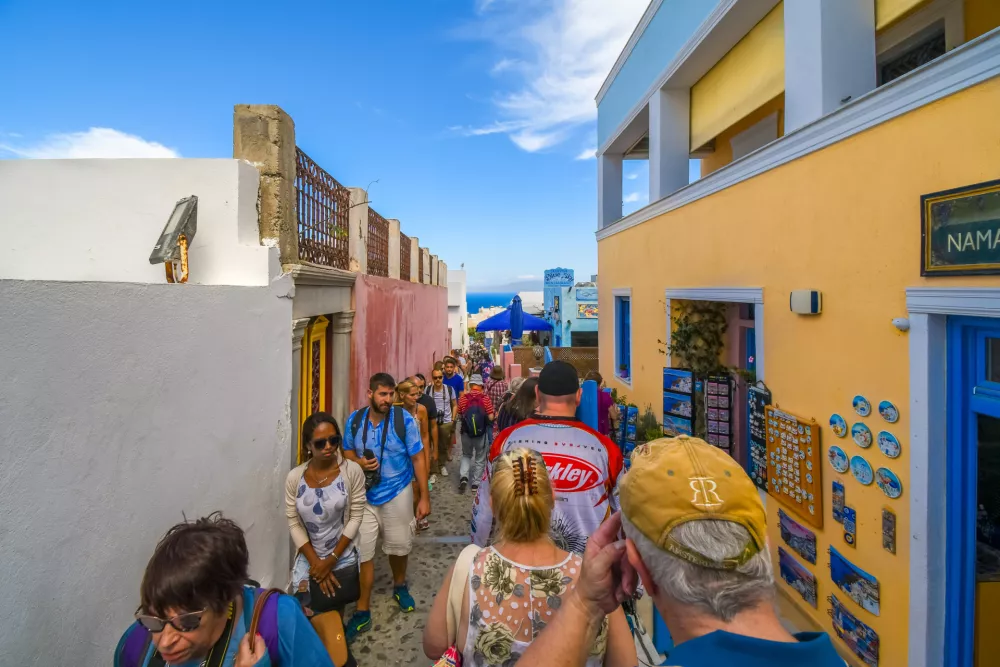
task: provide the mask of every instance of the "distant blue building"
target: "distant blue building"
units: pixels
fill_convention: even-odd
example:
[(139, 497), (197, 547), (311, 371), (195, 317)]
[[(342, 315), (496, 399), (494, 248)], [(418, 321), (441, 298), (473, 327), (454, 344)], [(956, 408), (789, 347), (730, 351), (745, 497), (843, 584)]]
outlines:
[(598, 347), (598, 312), (596, 280), (576, 283), (574, 270), (564, 268), (555, 268), (544, 271), (543, 291), (544, 317), (553, 327), (549, 344), (555, 347)]

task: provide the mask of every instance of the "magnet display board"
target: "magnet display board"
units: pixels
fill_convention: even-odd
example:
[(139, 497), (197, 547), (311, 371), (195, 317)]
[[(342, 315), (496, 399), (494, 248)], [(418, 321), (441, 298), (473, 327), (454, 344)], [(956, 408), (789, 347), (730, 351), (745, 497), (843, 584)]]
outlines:
[(820, 435), (819, 425), (813, 420), (805, 420), (771, 406), (765, 408), (767, 440), (768, 493), (808, 523), (818, 528), (823, 528), (823, 499)]

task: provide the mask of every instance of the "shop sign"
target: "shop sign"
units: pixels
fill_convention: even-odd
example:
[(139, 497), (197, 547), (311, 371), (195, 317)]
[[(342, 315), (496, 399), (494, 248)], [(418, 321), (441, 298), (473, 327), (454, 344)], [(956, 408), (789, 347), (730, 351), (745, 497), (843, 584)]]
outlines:
[(921, 197), (922, 248), (921, 271), (922, 276), (1000, 274), (1000, 180), (929, 194)]

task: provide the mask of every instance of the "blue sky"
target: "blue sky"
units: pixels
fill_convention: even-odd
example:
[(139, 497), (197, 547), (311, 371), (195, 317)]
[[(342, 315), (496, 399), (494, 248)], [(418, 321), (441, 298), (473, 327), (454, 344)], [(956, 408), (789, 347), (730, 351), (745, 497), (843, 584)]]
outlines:
[[(372, 205), (385, 216), (399, 218), (403, 228), (455, 268), (465, 262), (471, 289), (539, 279), (545, 268), (566, 265), (584, 277), (596, 271), (596, 164), (585, 156), (594, 149), (596, 112), (593, 98), (644, 9), (646, 0), (395, 0), (272, 2), (175, 1), (163, 3), (0, 0), (0, 88), (7, 103), (0, 107), (0, 158), (137, 155), (229, 158), (232, 148), (232, 108), (235, 103), (280, 104), (295, 119), (298, 145), (343, 184), (363, 187), (378, 178), (370, 191)], [(645, 205), (648, 190), (645, 164), (626, 163), (625, 211)]]

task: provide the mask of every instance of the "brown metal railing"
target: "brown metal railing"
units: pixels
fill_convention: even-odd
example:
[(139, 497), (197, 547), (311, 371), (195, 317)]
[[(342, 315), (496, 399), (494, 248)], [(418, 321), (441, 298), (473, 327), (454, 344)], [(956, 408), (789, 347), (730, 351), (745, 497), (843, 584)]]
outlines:
[(418, 249), (418, 257), (419, 261), (418, 268), (418, 282), (423, 283), (425, 282), (424, 273), (424, 265), (423, 254), (422, 249)]
[(400, 231), (400, 279), (407, 281), (411, 280), (411, 239)]
[(296, 146), (296, 178), (295, 182), (297, 202), (299, 259), (310, 262), (345, 270), (349, 269), (349, 253), (348, 249), (350, 192)]
[(389, 225), (387, 220), (373, 209), (369, 207), (368, 212), (367, 266), (367, 274), (377, 276), (388, 277), (388, 247)]

